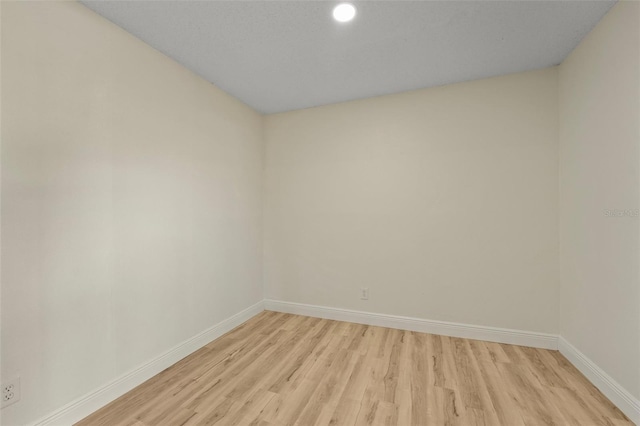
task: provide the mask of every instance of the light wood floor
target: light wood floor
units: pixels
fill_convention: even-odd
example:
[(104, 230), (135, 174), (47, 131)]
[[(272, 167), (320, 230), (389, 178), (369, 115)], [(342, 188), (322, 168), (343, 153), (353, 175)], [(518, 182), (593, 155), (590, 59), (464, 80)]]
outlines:
[(245, 425), (268, 426), (295, 425), (382, 425), (421, 426), (460, 425), (464, 426), (487, 425), (519, 426), (524, 425), (631, 425), (633, 424), (558, 352), (347, 323), (266, 311), (184, 359), (82, 421), (77, 425), (130, 425), (141, 426), (172, 425)]

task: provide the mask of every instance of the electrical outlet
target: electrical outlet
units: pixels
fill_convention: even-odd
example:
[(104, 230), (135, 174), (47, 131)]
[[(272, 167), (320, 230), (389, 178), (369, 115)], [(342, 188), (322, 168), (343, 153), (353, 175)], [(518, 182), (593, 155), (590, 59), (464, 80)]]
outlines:
[(2, 383), (2, 396), (1, 407), (3, 408), (16, 402), (20, 400), (20, 379), (21, 378), (17, 377), (13, 379)]
[(361, 288), (361, 293), (360, 298), (363, 300), (368, 300), (369, 298), (369, 289), (367, 288)]

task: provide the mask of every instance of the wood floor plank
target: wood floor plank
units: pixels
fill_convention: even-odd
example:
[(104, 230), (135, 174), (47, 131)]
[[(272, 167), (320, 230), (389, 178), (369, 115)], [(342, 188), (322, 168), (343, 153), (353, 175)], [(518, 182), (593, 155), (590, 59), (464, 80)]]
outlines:
[(495, 414), (496, 419), (494, 424), (520, 426), (524, 426), (524, 421), (518, 406), (517, 399), (520, 395), (515, 393), (515, 389), (511, 389), (504, 386), (504, 381), (500, 375), (497, 365), (489, 361), (477, 361), (476, 363), (479, 371), (482, 377), (485, 388), (491, 402), (486, 411)]
[(632, 426), (631, 422), (574, 367), (559, 352), (442, 336), (265, 311), (228, 333), (205, 346), (81, 421), (76, 425), (168, 426), (220, 425), (225, 426), (352, 426), (356, 425), (375, 426), (535, 426), (539, 425)]
[(336, 408), (338, 400), (347, 383), (345, 379), (353, 368), (352, 358), (356, 356), (353, 352), (343, 348), (335, 357), (332, 363), (331, 368), (322, 380), (298, 419), (297, 424), (301, 426), (312, 425), (317, 423), (318, 419), (323, 413), (323, 408), (327, 406)]

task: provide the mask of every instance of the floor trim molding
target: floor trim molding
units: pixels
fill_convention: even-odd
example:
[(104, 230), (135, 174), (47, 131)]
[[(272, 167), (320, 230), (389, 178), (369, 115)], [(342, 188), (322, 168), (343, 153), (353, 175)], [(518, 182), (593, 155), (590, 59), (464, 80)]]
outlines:
[(533, 332), (474, 325), (423, 319), (359, 311), (344, 309), (265, 299), (265, 309), (275, 311), (349, 322), (435, 334), (517, 345), (557, 350), (557, 335)]
[(632, 395), (596, 364), (560, 335), (558, 343), (558, 348), (560, 352), (564, 356), (582, 373), (614, 404), (635, 424), (640, 425), (640, 401)]
[(264, 302), (261, 301), (253, 305), (183, 342), (159, 356), (136, 368), (86, 395), (81, 397), (37, 421), (30, 424), (34, 426), (57, 425), (70, 425), (80, 420), (121, 396), (125, 393), (197, 350), (243, 323), (264, 310)]
[(632, 395), (585, 355), (561, 336), (551, 334), (499, 328), (391, 315), (266, 299), (253, 305), (183, 342), (159, 356), (31, 424), (33, 426), (71, 425), (97, 410), (187, 356), (263, 311), (267, 310), (384, 327), (502, 343), (558, 350), (608, 398), (635, 423), (640, 425), (640, 401)]

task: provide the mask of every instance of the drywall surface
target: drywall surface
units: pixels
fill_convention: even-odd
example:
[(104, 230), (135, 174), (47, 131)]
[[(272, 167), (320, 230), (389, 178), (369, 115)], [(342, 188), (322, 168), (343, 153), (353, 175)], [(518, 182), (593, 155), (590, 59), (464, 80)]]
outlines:
[(143, 363), (226, 318), (262, 300), (261, 241), (262, 116), (81, 5), (73, 2), (2, 2), (2, 377), (21, 376), (22, 401), (2, 410), (2, 424), (15, 425), (35, 420)]
[[(265, 294), (270, 299), (420, 318), (550, 333), (558, 332), (558, 316), (557, 67), (548, 69), (268, 116), (265, 120), (266, 155), (264, 268)], [(360, 288), (369, 288), (369, 300), (360, 300)]]
[(560, 150), (560, 263), (561, 267), (560, 334), (636, 397), (640, 398), (640, 230), (638, 213), (640, 198), (640, 2), (619, 2), (561, 65), (559, 74)]

